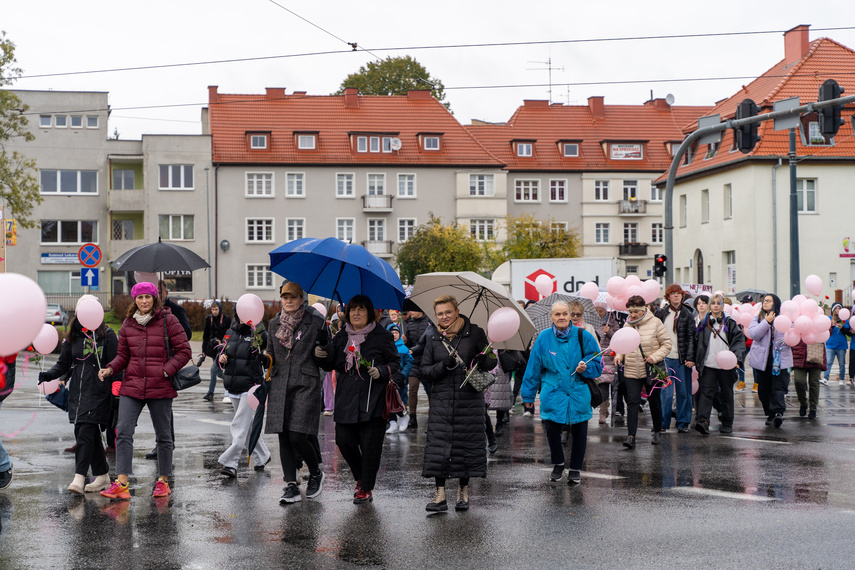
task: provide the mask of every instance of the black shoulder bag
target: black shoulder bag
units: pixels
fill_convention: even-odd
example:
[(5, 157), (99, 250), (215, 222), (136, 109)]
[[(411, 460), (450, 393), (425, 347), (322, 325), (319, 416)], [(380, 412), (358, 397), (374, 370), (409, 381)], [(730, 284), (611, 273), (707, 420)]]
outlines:
[[(591, 395), (591, 408), (598, 408), (603, 402), (602, 394), (599, 388), (599, 385), (595, 379), (579, 375), (579, 376), (585, 383), (588, 387)], [(580, 349), (580, 353), (584, 359), (583, 338), (583, 327), (578, 327), (578, 341)]]
[[(180, 391), (196, 385), (201, 382), (199, 367), (191, 364), (179, 370), (171, 379), (172, 385), (176, 391)], [(164, 331), (167, 353), (167, 360), (171, 359), (170, 343), (166, 323), (166, 315), (164, 315), (163, 321)]]

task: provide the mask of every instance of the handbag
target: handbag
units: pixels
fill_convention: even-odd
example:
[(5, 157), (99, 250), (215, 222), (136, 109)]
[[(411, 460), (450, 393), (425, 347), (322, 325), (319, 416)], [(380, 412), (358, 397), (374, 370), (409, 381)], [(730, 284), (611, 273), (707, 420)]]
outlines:
[[(599, 388), (599, 385), (595, 379), (582, 376), (579, 376), (588, 387), (591, 395), (591, 408), (598, 408), (603, 402), (602, 394)], [(581, 354), (583, 354), (582, 346), (583, 338), (583, 329), (578, 326), (578, 340)]]
[[(199, 367), (195, 365), (188, 365), (178, 371), (171, 379), (172, 385), (176, 391), (180, 391), (196, 385), (201, 382)], [(167, 354), (167, 360), (171, 359), (170, 346), (166, 323), (165, 315), (163, 321)]]
[(825, 343), (813, 343), (811, 344), (807, 344), (806, 349), (806, 358), (805, 360), (806, 364), (810, 364), (822, 366), (824, 364), (825, 348)]
[(47, 394), (45, 397), (49, 402), (63, 411), (68, 412), (68, 406), (69, 392), (65, 385), (60, 384), (60, 388), (55, 392), (51, 394)]
[(404, 405), (397, 387), (391, 380), (386, 386), (385, 403), (383, 414), (383, 420), (387, 419), (392, 414), (397, 414), (404, 411)]
[[(481, 370), (477, 368), (470, 373), (464, 382), (470, 386), (475, 390), (479, 392), (484, 392), (490, 386), (496, 382), (496, 375), (491, 372)], [(457, 352), (453, 349), (445, 338), (441, 338), (442, 341), (449, 354), (454, 356), (460, 365), (465, 368), (465, 364)]]

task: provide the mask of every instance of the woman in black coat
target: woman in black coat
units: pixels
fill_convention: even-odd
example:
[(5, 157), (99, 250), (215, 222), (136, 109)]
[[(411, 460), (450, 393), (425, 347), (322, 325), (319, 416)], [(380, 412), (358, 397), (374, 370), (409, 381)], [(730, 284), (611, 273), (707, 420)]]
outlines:
[[(66, 384), (69, 391), (68, 408), (69, 421), (73, 424), (76, 441), (75, 459), (76, 463), (74, 479), (67, 489), (71, 492), (79, 494), (100, 491), (110, 486), (109, 469), (101, 437), (101, 426), (108, 426), (112, 402), (112, 383), (115, 377), (111, 377), (102, 382), (97, 375), (102, 365), (112, 361), (116, 356), (119, 341), (113, 330), (103, 324), (96, 330), (84, 332), (81, 323), (75, 318), (70, 322), (68, 335), (63, 343), (58, 361), (50, 370), (39, 374), (39, 383), (55, 379), (67, 374)], [(86, 475), (91, 467), (95, 480), (86, 485)]]
[(377, 323), (373, 304), (368, 296), (356, 295), (348, 303), (345, 309), (345, 325), (334, 337), (329, 347), (317, 347), (315, 354), (321, 359), (324, 370), (335, 370), (337, 382), (335, 397), (336, 444), (352, 471), (356, 484), (353, 503), (360, 504), (374, 500), (372, 494), (380, 464), (382, 450), (387, 423), (384, 418), (386, 386), (400, 370), (400, 359), (392, 334)]
[[(445, 488), (446, 478), (459, 478), (457, 510), (467, 510), (469, 506), (468, 484), (471, 477), (485, 477), (487, 464), (485, 421), (486, 413), (484, 394), (467, 385), (461, 387), (468, 371), (476, 363), (480, 370), (492, 370), (496, 365), (496, 356), (482, 354), (488, 343), (485, 332), (459, 313), (457, 301), (453, 296), (447, 295), (435, 299), (434, 306), (438, 327), (427, 343), (423, 354), (420, 373), (423, 381), (430, 386), (430, 403), (427, 440), (424, 454), (423, 477), (435, 477), (436, 489), (434, 500), (425, 507), (429, 511), (447, 511)], [(450, 353), (449, 346), (456, 354)]]
[(231, 326), (231, 318), (223, 313), (221, 304), (214, 300), (210, 308), (211, 314), (206, 317), (203, 335), (202, 345), (202, 349), (205, 356), (211, 358), (210, 382), (207, 394), (202, 398), (208, 402), (213, 400), (217, 377), (223, 377), (223, 369), (217, 361), (224, 338)]

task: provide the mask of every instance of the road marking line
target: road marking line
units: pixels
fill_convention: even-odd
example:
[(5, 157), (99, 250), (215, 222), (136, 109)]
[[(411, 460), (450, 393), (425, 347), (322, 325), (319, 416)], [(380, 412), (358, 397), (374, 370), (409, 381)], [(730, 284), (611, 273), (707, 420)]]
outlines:
[(778, 444), (787, 445), (792, 445), (792, 442), (780, 441), (769, 440), (756, 438), (751, 438), (732, 436), (719, 436), (723, 438), (739, 440), (757, 442)]
[(226, 426), (230, 426), (232, 422), (228, 421), (221, 420), (203, 419), (197, 419), (196, 421), (204, 423), (208, 423), (218, 425)]
[[(597, 479), (618, 480), (622, 479), (626, 479), (626, 477), (592, 472), (581, 471), (581, 474), (588, 478)], [(540, 471), (552, 471), (552, 468), (541, 468)]]
[(677, 492), (689, 494), (706, 495), (723, 498), (727, 498), (751, 501), (760, 502), (766, 502), (776, 500), (773, 498), (747, 494), (743, 493), (730, 492), (713, 489), (700, 488), (696, 487), (674, 487), (670, 490)]

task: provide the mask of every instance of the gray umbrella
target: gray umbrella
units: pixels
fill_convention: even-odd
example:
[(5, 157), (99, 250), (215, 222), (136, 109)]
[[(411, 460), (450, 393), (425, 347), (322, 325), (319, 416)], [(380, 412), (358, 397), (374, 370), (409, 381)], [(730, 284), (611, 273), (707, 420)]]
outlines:
[(169, 271), (183, 271), (187, 272), (210, 267), (208, 263), (194, 252), (184, 247), (170, 243), (163, 243), (159, 238), (158, 242), (139, 246), (130, 250), (111, 263), (113, 268), (120, 271), (134, 271), (154, 273)]
[(583, 306), (584, 310), (583, 320), (587, 323), (591, 325), (596, 329), (602, 322), (591, 300), (584, 297), (566, 295), (564, 294), (554, 293), (530, 306), (525, 310), (538, 332), (550, 327), (552, 325), (551, 314), (551, 307), (556, 301), (577, 302)]

